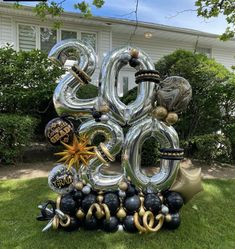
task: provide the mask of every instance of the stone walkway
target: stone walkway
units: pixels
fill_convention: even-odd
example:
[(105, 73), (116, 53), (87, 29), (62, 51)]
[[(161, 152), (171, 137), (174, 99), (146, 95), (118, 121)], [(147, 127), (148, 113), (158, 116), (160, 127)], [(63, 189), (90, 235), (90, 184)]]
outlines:
[[(0, 165), (0, 180), (15, 179), (29, 179), (41, 177), (47, 177), (49, 172), (55, 164), (55, 162), (49, 161), (48, 162), (38, 163), (27, 163), (15, 165), (5, 166)], [(208, 179), (218, 178), (223, 179), (235, 179), (235, 166), (229, 165), (223, 165), (223, 166), (216, 164), (209, 166), (196, 162), (194, 162), (194, 167), (202, 167), (202, 177)], [(119, 167), (116, 163), (106, 170), (111, 171), (118, 171)], [(146, 170), (148, 175), (149, 174), (156, 172), (156, 168), (151, 168), (151, 167)], [(192, 164), (191, 160), (186, 160), (181, 163), (188, 164)]]

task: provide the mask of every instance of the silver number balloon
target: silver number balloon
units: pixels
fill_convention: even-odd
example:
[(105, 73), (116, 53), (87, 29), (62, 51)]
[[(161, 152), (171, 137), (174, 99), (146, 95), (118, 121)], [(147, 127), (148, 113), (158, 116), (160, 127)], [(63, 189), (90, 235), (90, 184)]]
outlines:
[(149, 117), (142, 120), (131, 127), (126, 135), (123, 151), (122, 160), (122, 164), (125, 169), (127, 174), (131, 179), (132, 182), (139, 188), (147, 191), (151, 191), (155, 192), (165, 190), (169, 188), (172, 184), (176, 176), (178, 165), (179, 160), (173, 160), (161, 159), (160, 164), (160, 171), (156, 174), (150, 177), (149, 177), (141, 171), (141, 154), (142, 146), (145, 140), (151, 137), (153, 137), (157, 139), (161, 146), (161, 148), (179, 148), (179, 143), (178, 136), (174, 128), (156, 120)]
[[(55, 108), (59, 116), (68, 115), (76, 117), (82, 117), (86, 118), (91, 116), (92, 110), (96, 102), (97, 98), (85, 99), (81, 99), (77, 97), (77, 93), (81, 87), (84, 83), (79, 76), (73, 70), (69, 70), (60, 80), (55, 90), (53, 98)], [(74, 39), (68, 39), (70, 40), (65, 40), (55, 45), (50, 52), (49, 57), (52, 60), (57, 62), (63, 66), (65, 62), (70, 55), (70, 51), (75, 51), (76, 53), (75, 60), (80, 72), (87, 78), (92, 75), (96, 67), (97, 60), (95, 52), (92, 47), (87, 44), (85, 44), (78, 40)]]
[[(83, 133), (87, 134), (91, 141), (91, 143), (96, 135), (100, 134), (105, 137), (104, 145), (107, 149), (113, 160), (115, 160), (115, 156), (121, 151), (124, 140), (124, 137), (122, 129), (118, 124), (110, 120), (106, 123), (96, 122), (93, 120), (89, 120), (82, 124), (79, 130), (79, 134), (83, 134)], [(103, 169), (105, 167), (105, 163), (101, 162), (98, 158), (94, 158), (89, 162), (89, 166), (83, 170), (81, 177), (87, 182), (91, 184), (93, 188), (98, 189), (108, 190), (117, 189), (119, 181), (123, 179), (124, 175), (124, 172), (118, 173), (107, 174), (107, 172), (104, 172)]]
[[(151, 108), (151, 99), (154, 86), (154, 82), (143, 82), (139, 83), (138, 90), (138, 95), (135, 101), (127, 105), (121, 102), (117, 94), (118, 75), (121, 68), (125, 66), (129, 61), (131, 57), (130, 52), (134, 48), (128, 47), (124, 47), (115, 50), (106, 56), (102, 64), (99, 81), (100, 83), (100, 91), (99, 95), (102, 96), (103, 100), (108, 104), (110, 108), (110, 112), (109, 114), (111, 119), (115, 119), (120, 125), (130, 124), (147, 114)], [(137, 69), (154, 69), (154, 66), (149, 57), (143, 52), (139, 49), (135, 49), (139, 52), (138, 57), (138, 64)]]

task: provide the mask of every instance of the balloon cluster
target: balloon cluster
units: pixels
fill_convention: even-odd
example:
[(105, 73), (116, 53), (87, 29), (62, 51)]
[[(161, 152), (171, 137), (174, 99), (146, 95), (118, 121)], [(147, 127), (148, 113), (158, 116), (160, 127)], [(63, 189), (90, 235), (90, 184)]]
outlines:
[[(99, 96), (92, 99), (79, 99), (77, 93), (82, 86), (86, 86), (91, 80), (91, 76), (95, 70), (97, 61), (95, 53), (92, 47), (77, 40), (72, 39), (60, 42), (53, 47), (49, 55), (51, 60), (63, 66), (65, 62), (71, 56), (75, 59), (74, 64), (61, 78), (55, 90), (53, 98), (55, 108), (60, 118), (55, 118), (46, 126), (45, 135), (52, 145), (64, 145), (64, 150), (56, 154), (62, 158), (49, 174), (48, 183), (51, 189), (59, 194), (56, 202), (51, 201), (39, 206), (41, 213), (38, 220), (50, 220), (43, 232), (51, 227), (55, 229), (62, 227), (67, 230), (72, 230), (82, 227), (90, 230), (99, 229), (109, 232), (115, 232), (121, 224), (128, 233), (137, 231), (144, 233), (158, 231), (163, 226), (174, 230), (180, 223), (179, 209), (197, 193), (201, 190), (200, 169), (193, 169), (181, 166), (180, 161), (183, 157), (183, 150), (179, 148), (178, 134), (172, 126), (178, 119), (178, 114), (186, 108), (191, 97), (191, 86), (185, 78), (173, 76), (161, 81), (158, 71), (154, 70), (154, 66), (147, 54), (137, 48), (125, 47), (113, 51), (104, 58), (101, 68), (99, 80)], [(136, 100), (127, 105), (121, 102), (117, 94), (118, 76), (121, 68), (128, 64), (137, 70), (134, 80), (138, 86), (138, 95)], [(160, 143), (160, 170), (149, 177), (141, 168), (141, 152), (144, 141), (152, 136)], [(116, 158), (117, 154), (121, 154), (121, 164), (118, 172), (107, 173), (107, 168), (114, 163), (118, 164)], [(104, 141), (95, 146), (94, 141), (98, 134), (104, 136)]]
[[(45, 229), (46, 230), (51, 227), (54, 229), (62, 228), (68, 231), (76, 230), (80, 228), (91, 230), (101, 229), (107, 232), (115, 232), (122, 226), (125, 231), (133, 233), (138, 231), (142, 233), (155, 232), (159, 230), (163, 226), (168, 229), (176, 229), (180, 224), (180, 218), (179, 211), (183, 204), (183, 199), (179, 193), (171, 191), (167, 191), (163, 193), (145, 193), (138, 191), (136, 187), (129, 182), (120, 182), (119, 187), (120, 191), (108, 191), (106, 192), (93, 190), (89, 184), (87, 185), (80, 181), (79, 181), (74, 184), (75, 188), (67, 194), (62, 195), (57, 198), (56, 202), (49, 201), (43, 205), (40, 205), (41, 213), (38, 217), (38, 220), (50, 220)], [(47, 206), (53, 205), (52, 210)]]

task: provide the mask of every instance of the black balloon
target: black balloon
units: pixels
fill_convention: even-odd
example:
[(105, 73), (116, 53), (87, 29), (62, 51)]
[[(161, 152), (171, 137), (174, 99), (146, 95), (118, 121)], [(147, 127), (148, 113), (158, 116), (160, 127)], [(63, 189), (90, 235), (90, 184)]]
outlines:
[(183, 205), (183, 199), (179, 193), (175, 192), (168, 192), (165, 197), (165, 202), (168, 207), (171, 213), (172, 212), (178, 212)]
[(103, 221), (102, 219), (102, 229), (107, 232), (116, 232), (118, 229), (119, 222), (117, 218), (115, 216), (111, 216), (109, 220), (104, 219)]
[(94, 119), (99, 119), (101, 117), (102, 113), (97, 111), (93, 111), (92, 114)]
[(137, 192), (134, 186), (135, 185), (129, 184), (128, 183), (128, 187), (126, 191), (126, 195), (127, 197), (135, 195)]
[(128, 213), (133, 213), (139, 209), (141, 204), (139, 196), (135, 195), (130, 197), (129, 197), (125, 199), (124, 206), (126, 209)]
[(119, 197), (116, 194), (112, 193), (108, 193), (104, 195), (104, 199), (103, 201), (108, 207), (110, 211), (111, 215), (115, 215), (115, 214), (117, 211), (120, 205)]
[(80, 207), (82, 202), (83, 195), (82, 191), (76, 190), (77, 189), (73, 190), (72, 195), (74, 200), (75, 200), (77, 208), (78, 207)]
[(87, 219), (85, 219), (84, 224), (84, 228), (88, 230), (94, 230), (98, 229), (98, 221), (96, 217), (93, 216)]
[(165, 220), (164, 224), (167, 229), (173, 230), (177, 228), (178, 228), (181, 222), (180, 216), (179, 213), (175, 213), (171, 214), (171, 220), (170, 222), (166, 222)]
[(76, 230), (79, 228), (80, 223), (78, 219), (74, 217), (70, 217), (70, 222), (69, 226), (63, 228), (65, 229), (63, 230), (70, 231), (68, 232)]
[(137, 66), (140, 64), (139, 60), (135, 58), (131, 58), (129, 62), (129, 64), (130, 66), (135, 68)]
[(135, 225), (134, 222), (134, 217), (133, 215), (129, 215), (125, 217), (123, 221), (123, 227), (125, 231), (133, 233), (138, 231), (138, 230)]
[(46, 125), (45, 132), (45, 136), (49, 142), (53, 145), (60, 145), (60, 141), (65, 142), (63, 143), (69, 144), (73, 141), (74, 129), (72, 124), (68, 121), (64, 119), (60, 118), (54, 118)]
[(60, 204), (60, 207), (61, 211), (67, 214), (74, 215), (76, 212), (76, 202), (74, 200), (72, 195), (68, 194), (63, 196), (62, 196)]
[(85, 197), (82, 201), (82, 208), (85, 213), (87, 212), (92, 204), (96, 202), (96, 195), (92, 194), (90, 194), (86, 196)]
[(144, 205), (146, 209), (151, 211), (156, 214), (161, 210), (161, 206), (162, 204), (160, 198), (155, 194), (151, 193), (146, 195), (144, 201)]

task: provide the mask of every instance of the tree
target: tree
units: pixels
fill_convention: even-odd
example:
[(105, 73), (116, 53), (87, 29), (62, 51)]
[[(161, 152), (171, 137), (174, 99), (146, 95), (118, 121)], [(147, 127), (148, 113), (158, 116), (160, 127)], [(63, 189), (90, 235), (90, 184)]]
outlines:
[(217, 17), (220, 15), (226, 16), (225, 17), (228, 25), (225, 31), (221, 36), (221, 40), (227, 40), (234, 37), (235, 33), (235, 1), (233, 0), (198, 0), (194, 3), (197, 8), (197, 15), (208, 19), (212, 17)]
[(223, 103), (226, 98), (223, 93), (229, 94), (226, 90), (226, 86), (225, 82), (229, 79), (230, 73), (224, 66), (218, 63), (213, 59), (208, 59), (205, 55), (199, 54), (193, 54), (192, 52), (183, 50), (178, 50), (171, 54), (166, 56), (165, 56), (156, 63), (156, 68), (160, 73), (162, 77), (176, 75), (186, 78), (191, 84), (193, 93), (193, 97), (189, 104), (187, 111), (180, 116), (179, 124), (178, 122), (177, 127), (181, 140), (187, 140), (195, 136), (213, 133), (221, 129), (222, 123), (221, 125), (222, 120), (221, 103)]
[[(195, 6), (197, 7), (196, 11), (198, 16), (203, 17), (207, 19), (221, 15), (225, 16), (228, 26), (224, 33), (221, 36), (221, 40), (227, 40), (234, 37), (235, 33), (235, 0), (195, 0)], [(63, 4), (67, 0), (61, 0), (60, 2), (50, 1), (44, 2), (40, 2), (36, 5), (35, 10), (36, 15), (40, 17), (43, 20), (45, 20), (47, 15), (54, 17), (59, 17), (64, 11)], [(105, 0), (93, 0), (90, 5), (86, 0), (76, 2), (74, 5), (74, 8), (80, 11), (84, 17), (88, 17), (92, 16), (91, 9), (92, 4), (97, 8), (101, 8), (105, 4)], [(61, 22), (57, 20), (53, 23), (58, 27), (61, 23)], [(14, 6), (20, 7), (19, 2)]]

